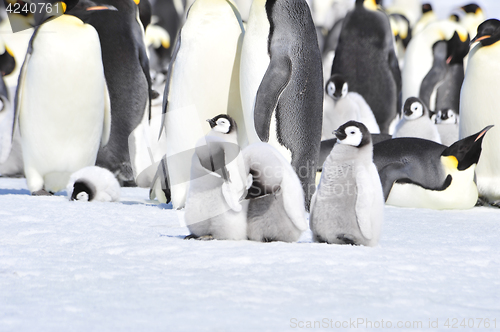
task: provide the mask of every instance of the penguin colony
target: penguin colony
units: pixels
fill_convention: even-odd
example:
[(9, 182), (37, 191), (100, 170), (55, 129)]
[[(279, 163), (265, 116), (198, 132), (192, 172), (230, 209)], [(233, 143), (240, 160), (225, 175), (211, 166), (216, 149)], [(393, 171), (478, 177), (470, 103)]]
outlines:
[(49, 195), (66, 188), (69, 200), (119, 202), (119, 186), (138, 185), (150, 188), (150, 197), (185, 211), (185, 219), (191, 234), (188, 238), (295, 242), (307, 228), (307, 213), (315, 242), (375, 246), (382, 230), (384, 203), (398, 206), (440, 209), (470, 209), (478, 202), (500, 207), (500, 156), (497, 146), (500, 136), (496, 92), (500, 83), (500, 20), (487, 18), (483, 9), (473, 3), (456, 9), (447, 19), (438, 19), (429, 4), (412, 1), (396, 1), (388, 8), (373, 0), (340, 1), (272, 0), (197, 0), (193, 1), (155, 0), (43, 0), (61, 10), (57, 18), (48, 13), (0, 14), (2, 32), (14, 21), (17, 29), (29, 29), (31, 38), (22, 40), (12, 32), (0, 34), (0, 171), (3, 176), (24, 175), (32, 195)]

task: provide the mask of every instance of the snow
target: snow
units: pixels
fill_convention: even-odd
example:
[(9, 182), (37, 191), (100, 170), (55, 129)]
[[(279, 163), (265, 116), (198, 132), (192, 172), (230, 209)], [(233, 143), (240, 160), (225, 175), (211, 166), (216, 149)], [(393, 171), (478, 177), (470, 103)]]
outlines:
[(63, 193), (52, 197), (30, 197), (25, 180), (1, 178), (0, 184), (0, 331), (275, 331), (308, 330), (307, 326), (335, 327), (338, 323), (362, 331), (367, 327), (366, 320), (374, 324), (411, 324), (420, 322), (425, 329), (438, 318), (438, 330), (444, 330), (447, 318), (459, 320), (472, 318), (476, 328), (483, 317), (500, 328), (500, 210), (483, 207), (465, 211), (440, 211), (386, 207), (385, 222), (379, 246), (372, 248), (311, 243), (311, 232), (307, 231), (298, 243), (260, 243), (248, 241), (210, 241), (182, 240), (189, 232), (182, 224), (182, 213), (147, 200), (149, 190), (137, 188), (122, 188), (122, 202), (69, 202)]

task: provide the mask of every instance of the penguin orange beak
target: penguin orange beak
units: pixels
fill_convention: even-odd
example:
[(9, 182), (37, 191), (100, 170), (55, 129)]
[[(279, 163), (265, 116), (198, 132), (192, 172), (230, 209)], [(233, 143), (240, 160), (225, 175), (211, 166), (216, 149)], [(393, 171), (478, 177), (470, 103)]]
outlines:
[(475, 44), (473, 43), (478, 42), (485, 39), (491, 38), (491, 35), (485, 35), (483, 36), (474, 38), (470, 43), (470, 45)]
[(117, 9), (113, 6), (109, 5), (109, 6), (104, 5), (100, 5), (98, 6), (94, 6), (86, 8), (86, 11), (93, 11), (106, 10), (110, 10), (117, 11)]

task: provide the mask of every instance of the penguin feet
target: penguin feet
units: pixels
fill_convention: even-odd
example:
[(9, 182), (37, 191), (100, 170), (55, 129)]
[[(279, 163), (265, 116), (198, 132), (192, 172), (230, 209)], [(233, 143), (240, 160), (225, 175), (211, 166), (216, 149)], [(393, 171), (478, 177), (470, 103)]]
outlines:
[(193, 234), (190, 234), (183, 239), (185, 240), (189, 240), (193, 239), (203, 241), (207, 241), (214, 240), (214, 237), (211, 235), (207, 235), (197, 236)]
[(494, 201), (491, 202), (486, 199), (482, 197), (479, 197), (477, 202), (475, 206), (477, 207), (484, 206), (491, 207), (500, 208), (500, 200)]
[(33, 196), (53, 196), (54, 194), (45, 190), (46, 189), (40, 189), (42, 190), (35, 191), (30, 194)]
[(500, 208), (500, 200), (498, 200), (490, 203), (492, 207), (499, 208)]

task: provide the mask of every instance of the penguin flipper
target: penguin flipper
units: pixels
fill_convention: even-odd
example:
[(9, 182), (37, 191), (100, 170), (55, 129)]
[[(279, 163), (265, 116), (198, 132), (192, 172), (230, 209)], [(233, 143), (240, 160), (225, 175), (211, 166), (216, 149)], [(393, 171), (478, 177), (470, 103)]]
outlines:
[(391, 191), (393, 185), (395, 181), (409, 177), (405, 171), (406, 165), (400, 162), (396, 162), (387, 165), (380, 170), (379, 175), (383, 190), (384, 195), (384, 199), (386, 202)]
[(431, 97), (433, 93), (442, 83), (445, 78), (446, 74), (446, 69), (442, 70), (438, 70), (434, 66), (433, 70), (429, 71), (422, 81), (420, 89), (419, 94), (420, 99), (424, 102), (425, 106), (429, 109), (431, 108)]
[(402, 97), (402, 76), (397, 57), (394, 50), (391, 50), (388, 57), (389, 61), (389, 67), (391, 71), (396, 84), (397, 92), (397, 107), (398, 113), (401, 108), (403, 102)]
[(178, 32), (174, 48), (172, 52), (172, 57), (168, 67), (166, 82), (165, 86), (163, 99), (162, 106), (162, 116), (159, 136), (158, 139), (160, 139), (164, 128), (166, 129), (165, 123), (166, 115), (168, 104), (170, 88), (172, 77), (172, 72), (175, 64), (176, 58), (180, 49), (181, 43), (181, 37), (182, 27)]
[(105, 146), (106, 146), (109, 141), (111, 130), (111, 108), (110, 101), (109, 92), (106, 81), (105, 83), (104, 92), (104, 117), (103, 130), (101, 140), (101, 148)]
[(275, 56), (271, 58), (270, 63), (257, 92), (254, 111), (254, 123), (256, 131), (261, 141), (266, 142), (269, 140), (269, 130), (272, 115), (277, 106), (280, 96), (290, 81), (292, 70), (292, 64), (291, 59), (287, 56)]

